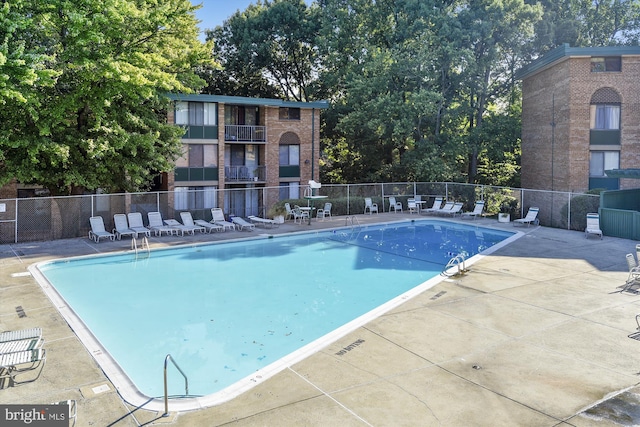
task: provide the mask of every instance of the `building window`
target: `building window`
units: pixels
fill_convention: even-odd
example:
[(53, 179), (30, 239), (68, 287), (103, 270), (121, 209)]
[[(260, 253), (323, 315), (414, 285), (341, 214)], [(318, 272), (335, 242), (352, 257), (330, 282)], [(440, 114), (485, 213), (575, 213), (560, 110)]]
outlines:
[(589, 173), (590, 177), (597, 178), (606, 177), (605, 172), (606, 170), (617, 169), (619, 168), (619, 151), (590, 151), (590, 168)]
[(175, 102), (175, 123), (179, 125), (206, 126), (213, 126), (217, 125), (217, 104), (213, 103), (195, 102)]
[(281, 182), (279, 185), (279, 200), (296, 199), (300, 199), (300, 184), (297, 182)]
[(279, 119), (282, 120), (300, 120), (300, 108), (280, 107), (279, 110)]
[(591, 57), (591, 72), (621, 72), (621, 57), (616, 56), (614, 57)]
[(232, 105), (225, 105), (225, 125), (240, 125), (256, 126), (260, 125), (260, 107)]
[(295, 166), (299, 165), (300, 153), (300, 145), (280, 145), (279, 166)]
[(176, 160), (176, 167), (217, 167), (218, 154), (217, 152), (218, 146), (215, 144), (183, 144), (183, 155)]
[(216, 194), (217, 187), (213, 186), (208, 187), (175, 187), (174, 192), (174, 210), (189, 210), (208, 209), (213, 207), (217, 207)]
[(590, 126), (592, 130), (618, 130), (620, 127), (620, 105), (596, 104), (592, 104), (590, 114)]

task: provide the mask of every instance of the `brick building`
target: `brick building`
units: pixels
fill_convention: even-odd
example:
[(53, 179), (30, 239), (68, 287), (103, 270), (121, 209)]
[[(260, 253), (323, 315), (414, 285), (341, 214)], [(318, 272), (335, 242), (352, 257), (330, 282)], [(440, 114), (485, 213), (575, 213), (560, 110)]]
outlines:
[(206, 190), (226, 189), (254, 189), (281, 186), (279, 199), (302, 197), (299, 187), (312, 179), (318, 180), (320, 111), (328, 107), (328, 102), (322, 101), (305, 103), (268, 99), (210, 95), (173, 95), (175, 109), (169, 112), (169, 122), (184, 126), (186, 131), (183, 137), (184, 155), (176, 161), (175, 174), (167, 176), (166, 189), (175, 191), (176, 209), (197, 209), (200, 204), (212, 205), (211, 201), (197, 200), (215, 194), (225, 199), (215, 201), (215, 205), (225, 206), (225, 211), (242, 215), (258, 213), (259, 193), (250, 191), (232, 191), (218, 192)]
[(640, 47), (617, 46), (613, 47), (573, 48), (565, 44), (537, 59), (519, 71), (516, 77), (522, 80), (522, 149), (521, 184), (523, 188), (580, 192), (595, 188), (618, 189), (637, 187), (638, 180), (607, 177), (605, 170), (637, 168), (640, 163)]

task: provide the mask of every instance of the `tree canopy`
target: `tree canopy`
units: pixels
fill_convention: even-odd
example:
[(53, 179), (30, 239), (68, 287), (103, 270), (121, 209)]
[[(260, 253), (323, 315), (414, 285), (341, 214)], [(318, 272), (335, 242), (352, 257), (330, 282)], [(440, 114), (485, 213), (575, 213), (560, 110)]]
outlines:
[(207, 33), (216, 46), (215, 55), (225, 69), (207, 78), (209, 94), (238, 89), (245, 96), (276, 96), (294, 100), (330, 99), (331, 107), (322, 116), (322, 180), (332, 182), (362, 182), (408, 180), (448, 180), (513, 185), (519, 185), (520, 121), (520, 87), (514, 76), (516, 71), (532, 59), (563, 43), (570, 43), (574, 46), (638, 45), (640, 5), (637, 1), (603, 0), (544, 0), (539, 3), (517, 0), (319, 0), (309, 5), (302, 0), (265, 0), (233, 15), (221, 26)]
[(190, 0), (15, 0), (0, 2), (0, 150), (0, 185), (16, 177), (21, 183), (45, 185), (54, 194), (73, 194), (88, 190), (127, 191), (146, 189), (156, 173), (173, 170), (173, 161), (180, 153), (180, 129), (166, 122), (167, 92), (203, 92), (213, 94), (278, 98), (299, 101), (330, 100), (330, 108), (322, 113), (321, 178), (324, 182), (423, 181), (445, 180), (518, 186), (520, 151), (520, 87), (514, 73), (529, 61), (565, 42), (574, 46), (637, 45), (640, 41), (640, 4), (635, 0), (466, 0), (315, 0), (260, 0), (228, 18), (223, 25), (208, 31), (206, 44), (199, 41), (194, 9)]
[(146, 188), (157, 173), (173, 170), (173, 161), (180, 153), (180, 128), (167, 124), (166, 111), (169, 101), (164, 94), (171, 91), (192, 92), (205, 84), (194, 72), (196, 67), (211, 63), (210, 46), (199, 41), (194, 9), (189, 0), (52, 0), (45, 2), (21, 0), (4, 3), (0, 12), (2, 42), (0, 53), (0, 78), (0, 97), (0, 147), (3, 155), (0, 161), (0, 182), (4, 183), (15, 177), (21, 182), (42, 184), (54, 194), (72, 194), (100, 188), (110, 191), (132, 191)]

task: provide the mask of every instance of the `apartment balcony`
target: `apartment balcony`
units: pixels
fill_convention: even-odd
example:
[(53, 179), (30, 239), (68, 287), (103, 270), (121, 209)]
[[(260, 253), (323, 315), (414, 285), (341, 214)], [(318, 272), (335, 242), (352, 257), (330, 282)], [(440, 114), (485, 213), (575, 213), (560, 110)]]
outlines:
[(225, 166), (225, 182), (266, 182), (266, 166), (254, 166), (250, 167), (244, 166)]
[(266, 143), (266, 126), (240, 125), (225, 125), (225, 141), (230, 143), (239, 142), (244, 143), (248, 142), (255, 143)]

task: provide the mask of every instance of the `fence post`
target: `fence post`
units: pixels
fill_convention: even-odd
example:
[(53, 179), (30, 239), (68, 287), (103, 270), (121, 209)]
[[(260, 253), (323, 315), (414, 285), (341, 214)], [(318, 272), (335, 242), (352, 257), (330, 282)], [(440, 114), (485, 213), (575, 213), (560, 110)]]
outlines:
[(571, 193), (569, 192), (567, 193), (568, 197), (568, 210), (567, 215), (568, 219), (567, 224), (567, 229), (570, 230), (571, 228)]

